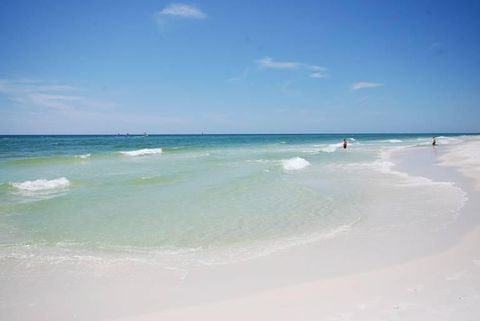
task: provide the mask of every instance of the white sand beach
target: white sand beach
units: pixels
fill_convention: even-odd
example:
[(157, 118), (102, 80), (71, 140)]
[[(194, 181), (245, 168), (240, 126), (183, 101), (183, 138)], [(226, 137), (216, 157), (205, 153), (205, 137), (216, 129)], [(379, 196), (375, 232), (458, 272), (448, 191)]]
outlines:
[(266, 291), (235, 299), (160, 312), (123, 318), (117, 320), (243, 320), (433, 320), (477, 320), (479, 313), (480, 293), (480, 229), (477, 227), (452, 247), (437, 254), (387, 268), (335, 278)]

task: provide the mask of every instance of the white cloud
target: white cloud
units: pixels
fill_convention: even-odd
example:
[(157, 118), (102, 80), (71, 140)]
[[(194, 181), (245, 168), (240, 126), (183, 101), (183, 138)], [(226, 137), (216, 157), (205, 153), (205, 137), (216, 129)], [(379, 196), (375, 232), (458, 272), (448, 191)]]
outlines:
[(30, 108), (34, 107), (66, 112), (85, 110), (90, 108), (97, 109), (111, 108), (114, 105), (112, 103), (98, 100), (84, 95), (79, 94), (80, 88), (62, 84), (54, 84), (42, 83), (30, 80), (20, 80), (0, 79), (0, 96), (4, 96), (9, 100), (18, 104), (24, 107)]
[(99, 98), (91, 90), (66, 85), (28, 80), (10, 79), (0, 79), (0, 133), (23, 134), (107, 134), (122, 132), (138, 133), (149, 132), (156, 132), (160, 129), (165, 133), (181, 132), (180, 128), (190, 128), (190, 119), (174, 115), (168, 115), (153, 113), (147, 113), (136, 110), (127, 110), (119, 105)]
[(26, 97), (26, 99), (17, 99), (17, 101), (27, 104), (30, 103), (34, 105), (40, 106), (48, 108), (66, 111), (70, 111), (75, 109), (73, 105), (83, 100), (83, 97), (63, 95), (41, 94), (36, 93), (32, 93)]
[(301, 70), (310, 72), (310, 77), (315, 78), (327, 78), (327, 68), (315, 65), (312, 65), (300, 62), (292, 61), (279, 61), (267, 56), (254, 62), (262, 69), (272, 69), (293, 70)]
[(204, 19), (208, 16), (199, 8), (192, 5), (178, 3), (176, 4), (171, 4), (156, 13), (156, 18), (169, 17), (187, 18), (196, 19)]
[(324, 78), (327, 76), (323, 73), (319, 72), (313, 72), (315, 73), (311, 73), (310, 76), (310, 77), (315, 78)]
[(290, 69), (288, 70), (298, 69), (301, 65), (301, 64), (297, 62), (281, 61), (277, 61), (268, 56), (261, 59), (256, 61), (256, 62), (261, 68), (274, 69)]
[(35, 81), (28, 79), (19, 79), (15, 80), (5, 79), (0, 79), (0, 93), (8, 94), (12, 94), (14, 93), (18, 94), (22, 93), (39, 92), (45, 91), (46, 92), (56, 92), (73, 91), (78, 89), (78, 88), (71, 86), (60, 84), (41, 84)]
[(358, 90), (370, 88), (375, 88), (383, 86), (384, 85), (380, 83), (370, 82), (356, 82), (351, 85), (351, 90)]

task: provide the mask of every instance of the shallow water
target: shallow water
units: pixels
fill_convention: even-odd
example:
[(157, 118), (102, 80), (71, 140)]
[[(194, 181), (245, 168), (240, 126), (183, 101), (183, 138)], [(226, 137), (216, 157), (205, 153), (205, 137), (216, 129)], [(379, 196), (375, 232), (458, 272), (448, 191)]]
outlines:
[[(82, 258), (77, 254), (83, 251), (100, 256), (110, 252), (129, 257), (145, 254), (159, 261), (163, 260), (209, 264), (252, 258), (296, 245), (335, 237), (355, 229), (359, 234), (404, 232), (411, 225), (439, 228), (451, 221), (465, 200), (462, 191), (447, 182), (436, 182), (394, 171), (388, 154), (397, 148), (424, 148), (430, 144), (431, 135), (372, 134), (368, 135), (289, 135), (121, 136), (1, 136), (0, 142), (0, 258), (45, 258), (47, 250), (49, 259)], [(439, 146), (463, 142), (468, 136), (443, 135), (438, 140)], [(344, 136), (350, 142), (346, 151), (340, 147)]]

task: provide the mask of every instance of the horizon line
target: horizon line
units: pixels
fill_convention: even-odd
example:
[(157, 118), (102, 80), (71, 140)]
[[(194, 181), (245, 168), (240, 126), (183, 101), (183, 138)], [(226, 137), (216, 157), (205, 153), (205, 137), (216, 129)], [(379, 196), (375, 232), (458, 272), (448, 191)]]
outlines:
[(154, 133), (150, 134), (146, 133), (114, 133), (78, 134), (80, 133), (72, 134), (46, 134), (48, 133), (40, 134), (0, 134), (0, 137), (11, 136), (126, 136), (197, 136), (201, 136), (242, 135), (359, 135), (382, 134), (398, 135), (419, 134), (425, 135), (430, 134), (430, 135), (449, 134), (480, 135), (480, 132), (315, 132), (295, 133), (287, 132), (283, 133), (279, 132), (265, 133), (225, 133), (211, 133), (198, 132), (194, 133)]

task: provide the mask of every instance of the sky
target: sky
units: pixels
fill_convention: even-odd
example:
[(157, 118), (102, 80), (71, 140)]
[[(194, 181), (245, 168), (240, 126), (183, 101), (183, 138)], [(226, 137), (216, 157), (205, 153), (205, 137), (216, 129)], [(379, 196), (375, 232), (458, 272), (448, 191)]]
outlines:
[(190, 133), (311, 133), (440, 132), (480, 132), (480, 1), (221, 1), (178, 2), (141, 0), (67, 0), (49, 1), (0, 0), (0, 134), (87, 134), (150, 133), (167, 134)]

